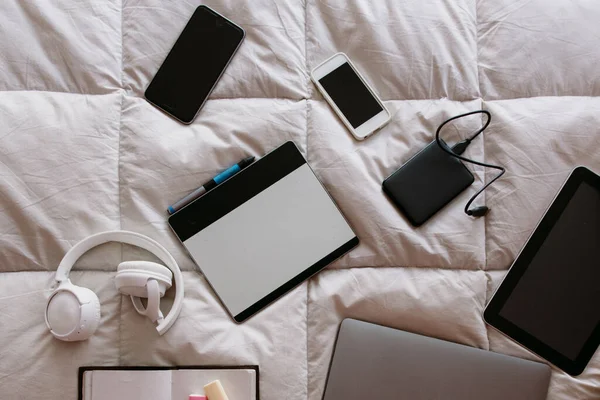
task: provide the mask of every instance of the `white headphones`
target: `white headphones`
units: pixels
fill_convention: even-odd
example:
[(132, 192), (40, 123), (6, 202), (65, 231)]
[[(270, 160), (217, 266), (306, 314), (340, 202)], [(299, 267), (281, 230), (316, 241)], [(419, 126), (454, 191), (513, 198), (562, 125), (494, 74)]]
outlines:
[[(153, 262), (143, 261), (132, 261), (122, 262), (118, 267), (115, 281), (117, 289), (124, 295), (130, 295), (135, 309), (140, 314), (146, 316), (158, 324), (156, 328), (160, 336), (164, 334), (174, 323), (182, 308), (184, 293), (184, 286), (182, 274), (176, 262), (169, 252), (157, 242), (150, 238), (138, 233), (126, 231), (109, 231), (93, 235), (79, 242), (66, 253), (57, 270), (55, 279), (59, 284), (49, 298), (46, 306), (45, 321), (51, 333), (58, 339), (66, 341), (75, 341), (88, 339), (97, 330), (100, 320), (100, 302), (96, 294), (90, 289), (72, 284), (68, 278), (70, 271), (77, 260), (85, 253), (96, 246), (109, 242), (121, 242), (142, 248), (153, 254), (164, 263), (166, 267)], [(168, 315), (164, 319), (159, 307), (160, 299), (171, 286), (172, 275), (175, 278), (176, 290), (174, 302)], [(147, 298), (147, 307), (143, 307), (141, 298)]]

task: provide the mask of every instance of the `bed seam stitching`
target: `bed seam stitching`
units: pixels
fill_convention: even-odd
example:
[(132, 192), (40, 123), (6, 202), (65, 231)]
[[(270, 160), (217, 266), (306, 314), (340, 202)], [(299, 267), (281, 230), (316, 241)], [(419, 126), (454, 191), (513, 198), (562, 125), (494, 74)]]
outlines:
[[(309, 104), (310, 90), (310, 83), (308, 63), (308, 56), (307, 52), (308, 46), (308, 0), (304, 0), (304, 46), (305, 68), (306, 77), (305, 78), (305, 100), (306, 104), (305, 109), (305, 134), (306, 158), (309, 162), (309, 114), (310, 108)], [(311, 279), (308, 279), (306, 287), (306, 303), (305, 326), (305, 337), (306, 341), (305, 356), (305, 363), (306, 383), (305, 387), (306, 393), (306, 399), (308, 400), (309, 396), (309, 315), (309, 294)]]
[(479, 97), (483, 100), (483, 96), (482, 92), (480, 75), (479, 60), (479, 29), (478, 8), (477, 6), (478, 0), (474, 0), (475, 22), (475, 33), (476, 55), (476, 63), (477, 81), (477, 85)]
[(310, 286), (312, 278), (307, 281), (306, 290), (306, 318), (305, 322), (306, 336), (306, 399), (308, 400), (309, 396), (309, 333), (308, 335), (309, 327), (309, 294)]
[[(399, 265), (376, 266), (370, 265), (359, 265), (355, 266), (326, 268), (322, 272), (328, 272), (370, 268), (376, 270), (399, 268), (407, 269), (424, 270), (451, 271), (482, 272), (507, 271), (507, 268), (497, 268), (486, 270), (479, 268), (462, 268), (431, 266), (421, 266)], [(55, 271), (44, 269), (30, 269), (28, 270), (21, 270), (1, 271), (1, 273), (9, 274), (12, 273), (31, 272), (38, 273), (55, 273)], [(85, 272), (111, 272), (111, 270), (95, 268), (85, 268)], [(182, 269), (182, 272), (194, 272), (194, 268), (190, 269)]]
[[(119, 219), (119, 229), (123, 230), (122, 221), (121, 190), (121, 144), (123, 116), (124, 90), (124, 10), (124, 0), (121, 0), (121, 46), (120, 87), (119, 91), (121, 96), (120, 107), (118, 133), (118, 146), (117, 169), (117, 191)], [(119, 334), (118, 351), (118, 365), (121, 365), (122, 359), (122, 322), (123, 316), (122, 312), (123, 300), (123, 296), (119, 296), (119, 323), (118, 330)], [(123, 243), (120, 246), (120, 262), (123, 262)]]
[[(479, 25), (477, 0), (475, 0), (474, 5), (475, 16), (476, 62), (477, 76), (480, 105), (480, 109), (483, 109), (484, 102), (481, 85), (479, 63)], [(488, 221), (484, 218), (483, 225), (483, 242), (484, 260), (483, 269), (487, 271), (487, 227)], [(482, 151), (482, 159), (486, 162), (485, 142), (486, 134), (481, 135)], [(482, 182), (484, 186), (486, 183), (486, 178), (487, 174), (485, 166), (482, 170)], [(484, 204), (487, 205), (487, 198), (485, 190), (482, 194), (483, 196)], [(484, 115), (480, 114), (480, 121), (483, 127), (484, 119)]]
[[(480, 95), (479, 97), (458, 99), (450, 97), (440, 98), (406, 98), (402, 99), (398, 98), (392, 98), (385, 100), (386, 102), (413, 101), (448, 101), (460, 103), (467, 103), (476, 100), (481, 100), (487, 102), (499, 102), (504, 101), (527, 100), (542, 98), (561, 98), (559, 99), (571, 98), (596, 100), (600, 98), (600, 95), (577, 95), (573, 94), (561, 95), (557, 95), (545, 94), (533, 96), (509, 97), (485, 99)], [(67, 91), (34, 89), (28, 90), (11, 90), (1, 89), (0, 93), (25, 93), (30, 92), (63, 94), (68, 95), (91, 96), (108, 96), (118, 92), (126, 92), (123, 87), (103, 93), (88, 93)], [(307, 97), (296, 98), (288, 97), (220, 97), (208, 99), (206, 102), (224, 100), (286, 100), (299, 102), (307, 99)], [(126, 96), (143, 99), (144, 97), (125, 93)], [(325, 102), (324, 100), (312, 99), (312, 100)]]
[[(483, 109), (485, 101), (483, 94), (479, 61), (480, 52), (479, 37), (478, 0), (475, 0), (474, 4), (475, 18), (476, 53), (476, 62), (478, 89), (481, 103), (479, 108)], [(488, 255), (487, 240), (488, 220), (484, 218), (483, 225), (483, 244), (484, 258), (483, 271), (486, 279), (485, 283), (484, 302), (483, 306), (484, 310), (487, 303), (488, 292), (488, 288), (490, 284), (490, 277), (488, 273)], [(485, 163), (486, 161), (486, 135), (482, 135), (482, 156)], [(490, 342), (489, 330), (482, 318), (486, 335), (488, 351), (491, 347)], [(487, 172), (485, 167), (483, 170), (483, 183), (485, 186)], [(483, 197), (486, 207), (488, 203), (487, 195), (484, 190)], [(482, 125), (484, 117), (482, 113), (481, 118)]]
[(305, 67), (305, 71), (307, 75), (305, 77), (305, 99), (306, 103), (305, 116), (306, 123), (305, 128), (305, 132), (306, 136), (305, 140), (306, 152), (306, 157), (309, 161), (309, 145), (308, 141), (309, 129), (309, 108), (310, 86), (307, 47), (308, 49), (308, 19), (307, 21), (308, 13), (307, 9), (308, 7), (308, 0), (304, 0), (304, 47)]
[[(492, 285), (492, 281), (491, 276), (488, 272), (489, 271), (484, 271), (485, 276), (486, 280), (485, 293), (485, 298), (483, 306), (484, 311), (488, 301), (488, 299), (490, 286)], [(485, 320), (482, 318), (486, 334), (487, 342), (489, 351), (491, 350), (490, 333), (488, 326), (486, 324)]]

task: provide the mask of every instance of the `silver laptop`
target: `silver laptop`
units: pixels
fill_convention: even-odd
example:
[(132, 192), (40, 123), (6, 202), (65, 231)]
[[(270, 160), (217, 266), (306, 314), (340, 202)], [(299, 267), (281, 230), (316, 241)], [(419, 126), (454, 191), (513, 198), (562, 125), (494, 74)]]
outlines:
[(431, 399), (541, 400), (546, 399), (550, 376), (550, 368), (543, 364), (398, 330), (352, 319), (345, 319), (341, 325), (323, 399), (328, 400), (363, 400), (367, 399), (388, 400), (408, 399), (412, 400)]

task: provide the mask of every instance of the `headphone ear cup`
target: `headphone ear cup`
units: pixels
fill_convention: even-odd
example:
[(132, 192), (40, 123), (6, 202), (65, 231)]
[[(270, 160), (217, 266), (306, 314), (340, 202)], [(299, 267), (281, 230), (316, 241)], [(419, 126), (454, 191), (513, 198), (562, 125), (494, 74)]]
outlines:
[(119, 264), (115, 280), (116, 288), (123, 294), (143, 298), (148, 298), (148, 291), (147, 284), (149, 280), (155, 280), (158, 282), (160, 297), (163, 297), (165, 293), (172, 285), (172, 273), (167, 267), (153, 262), (143, 261), (127, 261)]
[(100, 301), (96, 294), (91, 290), (87, 288), (73, 285), (69, 283), (59, 286), (50, 297), (47, 303), (45, 317), (47, 325), (51, 332), (57, 339), (67, 341), (74, 341), (85, 340), (95, 333), (99, 325), (101, 317), (100, 310)]
[(83, 340), (87, 339), (93, 335), (97, 330), (99, 326), (101, 318), (101, 305), (98, 297), (91, 289), (83, 288), (90, 291), (94, 295), (92, 301), (86, 305), (82, 311), (84, 317), (80, 328), (83, 326), (87, 326), (86, 331), (81, 333), (79, 338), (76, 340)]
[[(163, 297), (167, 289), (171, 287), (172, 283), (172, 273), (168, 268), (156, 263), (144, 261), (129, 261), (121, 263), (118, 267), (118, 270), (115, 281), (118, 290), (123, 294), (130, 295), (134, 307), (139, 314), (146, 316), (154, 322), (162, 321), (163, 316), (160, 310), (160, 298)], [(143, 306), (140, 298), (148, 298), (147, 307)]]

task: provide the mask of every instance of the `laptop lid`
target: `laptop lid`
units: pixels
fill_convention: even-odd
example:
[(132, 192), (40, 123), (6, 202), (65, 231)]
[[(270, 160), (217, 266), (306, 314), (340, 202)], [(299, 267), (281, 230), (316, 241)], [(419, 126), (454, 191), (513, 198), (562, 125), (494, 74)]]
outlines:
[(551, 369), (545, 364), (504, 355), (352, 319), (345, 319), (341, 324), (323, 399), (328, 400), (362, 400), (367, 399), (388, 400), (409, 399), (413, 400), (428, 399), (545, 400), (547, 394)]

